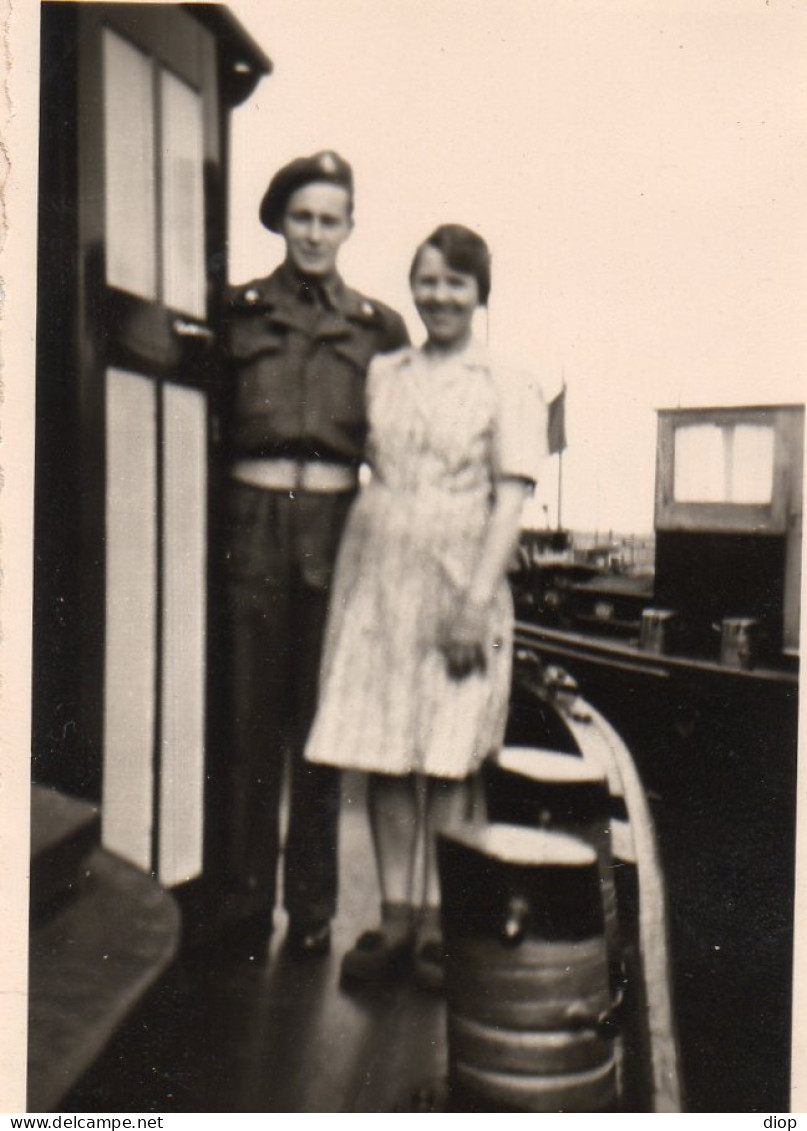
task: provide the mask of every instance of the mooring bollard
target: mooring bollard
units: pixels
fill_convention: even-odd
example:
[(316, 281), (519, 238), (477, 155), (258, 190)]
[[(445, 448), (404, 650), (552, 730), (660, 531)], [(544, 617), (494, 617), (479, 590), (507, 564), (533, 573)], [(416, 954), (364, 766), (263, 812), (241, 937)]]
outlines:
[(621, 949), (611, 841), (611, 817), (624, 815), (622, 799), (611, 799), (604, 771), (577, 755), (529, 747), (505, 747), (496, 759), (486, 763), (483, 773), (488, 819), (493, 822), (517, 824), (580, 836), (596, 850), (600, 875), (600, 888), (611, 966), (615, 980), (621, 965)]
[(596, 1112), (616, 1110), (616, 1067), (610, 1013), (609, 953), (604, 928), (597, 854), (588, 843), (563, 833), (497, 823), (441, 835), (438, 846), (446, 959), (446, 989), (448, 1008), (449, 1085), (455, 1111)]

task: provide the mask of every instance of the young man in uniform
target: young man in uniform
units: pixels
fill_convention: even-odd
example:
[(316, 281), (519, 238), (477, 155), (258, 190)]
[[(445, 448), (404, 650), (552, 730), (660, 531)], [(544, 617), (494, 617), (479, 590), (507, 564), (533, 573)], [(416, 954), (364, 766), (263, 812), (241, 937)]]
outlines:
[(271, 931), (280, 840), (280, 803), (284, 764), (288, 752), (290, 809), (284, 852), (284, 903), (290, 919), (285, 945), (296, 956), (324, 955), (330, 948), (330, 921), (336, 910), (339, 771), (304, 763), (303, 750), (316, 705), (318, 668), (331, 578), (342, 530), (355, 493), (366, 433), (365, 380), (370, 358), (408, 343), (404, 322), (396, 312), (346, 286), (337, 271), (337, 254), (353, 228), (353, 181), (351, 168), (337, 153), (325, 152), (291, 162), (274, 176), (259, 208), (262, 224), (285, 239), (286, 259), (272, 274), (231, 290), (228, 312), (230, 404), (225, 433), (229, 464), (227, 515), (227, 571), (230, 608), (231, 711), (224, 791), (226, 891), (224, 913), (241, 948), (257, 959), (264, 956)]

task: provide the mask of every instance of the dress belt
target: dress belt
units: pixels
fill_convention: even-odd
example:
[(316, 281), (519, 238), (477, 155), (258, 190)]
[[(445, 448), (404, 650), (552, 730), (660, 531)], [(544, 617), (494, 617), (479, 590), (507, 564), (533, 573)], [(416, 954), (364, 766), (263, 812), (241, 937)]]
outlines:
[(230, 475), (238, 481), (248, 485), (269, 490), (332, 493), (355, 491), (358, 485), (358, 471), (355, 467), (341, 463), (317, 460), (297, 460), (290, 458), (259, 458), (238, 460), (231, 466)]

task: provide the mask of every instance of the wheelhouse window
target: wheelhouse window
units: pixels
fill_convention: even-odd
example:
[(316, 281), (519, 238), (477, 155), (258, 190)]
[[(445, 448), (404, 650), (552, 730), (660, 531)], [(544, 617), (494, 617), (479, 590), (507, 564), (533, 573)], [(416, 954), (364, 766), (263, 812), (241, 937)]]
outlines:
[(700, 423), (675, 427), (673, 498), (678, 502), (741, 504), (768, 504), (772, 501), (775, 433), (773, 426), (764, 424), (734, 424)]
[(657, 530), (695, 530), (776, 535), (784, 534), (788, 527), (791, 504), (802, 461), (803, 406), (789, 405), (659, 410), (659, 432), (657, 456), (655, 524)]

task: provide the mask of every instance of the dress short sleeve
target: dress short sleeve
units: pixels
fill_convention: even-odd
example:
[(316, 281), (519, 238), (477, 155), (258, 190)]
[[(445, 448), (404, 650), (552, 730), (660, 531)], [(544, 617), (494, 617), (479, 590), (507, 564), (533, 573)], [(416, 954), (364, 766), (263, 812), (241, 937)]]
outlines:
[(538, 482), (544, 459), (548, 454), (548, 409), (540, 386), (534, 376), (509, 366), (494, 363), (491, 368), (497, 395), (498, 410), (494, 431), (493, 458), (493, 472), (496, 477), (518, 477)]

